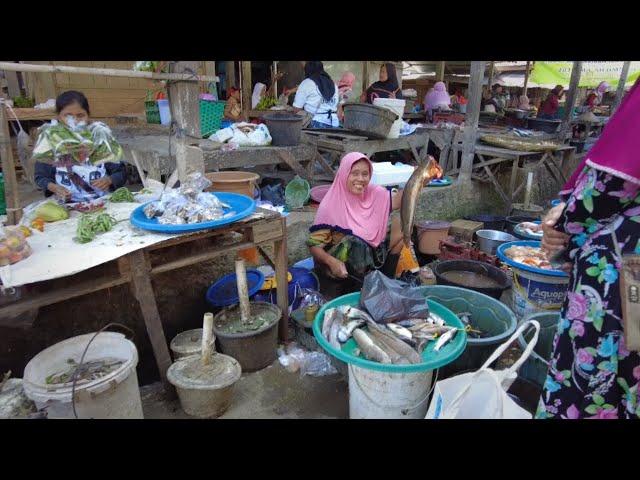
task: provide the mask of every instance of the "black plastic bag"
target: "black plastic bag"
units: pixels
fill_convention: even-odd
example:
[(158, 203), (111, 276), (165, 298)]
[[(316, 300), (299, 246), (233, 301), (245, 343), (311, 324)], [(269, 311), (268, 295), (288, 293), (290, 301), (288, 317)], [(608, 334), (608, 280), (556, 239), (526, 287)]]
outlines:
[(267, 185), (261, 188), (261, 200), (271, 202), (275, 206), (281, 206), (285, 205), (285, 191), (281, 185)]
[(404, 282), (388, 278), (379, 271), (374, 271), (366, 275), (361, 292), (361, 298), (360, 303), (377, 323), (389, 323), (414, 318), (428, 318), (429, 311), (425, 296), (416, 288)]

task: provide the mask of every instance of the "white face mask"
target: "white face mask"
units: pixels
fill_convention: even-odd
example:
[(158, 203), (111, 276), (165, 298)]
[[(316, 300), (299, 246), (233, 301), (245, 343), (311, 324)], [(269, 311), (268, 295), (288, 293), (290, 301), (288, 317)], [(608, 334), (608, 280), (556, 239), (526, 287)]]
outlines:
[(79, 122), (71, 115), (67, 115), (66, 118), (66, 123), (69, 128), (73, 130), (77, 130), (80, 129), (85, 128), (87, 124), (84, 120)]

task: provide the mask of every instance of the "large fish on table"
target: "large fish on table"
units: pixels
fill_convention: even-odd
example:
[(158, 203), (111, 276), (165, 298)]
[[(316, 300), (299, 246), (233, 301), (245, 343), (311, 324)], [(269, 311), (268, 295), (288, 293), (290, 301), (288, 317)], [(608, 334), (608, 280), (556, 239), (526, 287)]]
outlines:
[(415, 168), (404, 189), (401, 206), (401, 219), (404, 244), (408, 247), (410, 246), (417, 203), (422, 188), (432, 180), (442, 176), (442, 169), (434, 158), (429, 155), (429, 159), (427, 163), (421, 164)]

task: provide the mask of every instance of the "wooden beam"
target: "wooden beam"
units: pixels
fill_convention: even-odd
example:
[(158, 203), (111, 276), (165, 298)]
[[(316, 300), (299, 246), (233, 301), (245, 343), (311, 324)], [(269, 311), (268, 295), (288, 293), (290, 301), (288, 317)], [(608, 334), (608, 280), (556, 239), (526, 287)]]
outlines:
[(438, 81), (442, 81), (444, 80), (445, 68), (445, 61), (441, 61), (436, 63), (436, 80)]
[(9, 98), (14, 99), (12, 98), (21, 96), (20, 84), (18, 79), (17, 72), (13, 71), (5, 71), (4, 73), (7, 81), (8, 92)]
[(252, 108), (251, 102), (252, 100), (252, 86), (251, 63), (250, 61), (241, 61), (241, 77), (242, 93), (241, 97), (242, 103), (242, 110), (244, 118), (248, 120), (249, 116), (249, 112)]
[[(102, 68), (80, 67), (27, 64), (22, 63), (0, 62), (0, 70), (22, 72), (33, 72), (66, 73), (88, 75), (94, 75), (112, 77), (141, 78), (156, 80), (193, 81), (206, 82), (218, 82), (218, 77), (212, 76), (194, 75), (190, 73), (161, 73), (127, 70)], [(186, 63), (194, 63), (197, 65), (198, 62), (183, 62)]]
[(488, 80), (487, 87), (490, 92), (493, 83), (495, 67), (495, 62), (491, 60), (489, 67)]
[[(201, 138), (199, 111), (199, 88), (197, 83), (191, 82), (171, 82), (168, 87), (169, 99), (172, 121), (175, 126), (171, 134), (176, 146), (176, 164), (180, 180), (184, 181), (189, 172), (198, 171), (204, 172), (204, 163), (202, 155), (198, 156), (189, 145), (190, 141), (186, 137)], [(188, 71), (197, 72), (198, 62), (177, 62), (173, 68), (179, 72)]]
[(147, 331), (152, 347), (160, 375), (166, 394), (170, 397), (175, 397), (175, 390), (167, 378), (167, 371), (172, 363), (167, 343), (157, 305), (153, 288), (150, 277), (151, 269), (148, 256), (144, 250), (139, 250), (129, 254), (132, 276), (132, 286), (133, 292), (139, 303)]
[(362, 68), (363, 72), (362, 77), (362, 92), (364, 93), (367, 89), (369, 86), (369, 62), (367, 61), (363, 61), (362, 64)]
[(475, 61), (471, 63), (471, 69), (469, 81), (469, 89), (467, 109), (465, 120), (465, 125), (463, 137), (461, 167), (458, 179), (458, 183), (464, 183), (469, 181), (471, 177), (477, 132), (482, 94), (482, 82), (484, 75), (485, 61)]
[(577, 97), (578, 86), (580, 80), (583, 62), (579, 61), (575, 61), (573, 64), (570, 80), (570, 84), (565, 103), (565, 109), (563, 121), (560, 131), (560, 138), (563, 143), (570, 127), (570, 124)]
[[(280, 217), (282, 231), (286, 233), (281, 240), (274, 241), (275, 261), (275, 271), (277, 284), (281, 286), (288, 284), (287, 273), (288, 273), (287, 266), (288, 262), (286, 228), (286, 218)], [(277, 288), (277, 303), (282, 312), (282, 317), (279, 327), (280, 339), (285, 343), (288, 339), (288, 288)]]
[(612, 116), (619, 106), (624, 95), (624, 90), (628, 75), (630, 65), (631, 61), (626, 61), (623, 65), (617, 88), (614, 102), (611, 108), (611, 114)]
[(226, 61), (225, 64), (225, 73), (226, 91), (228, 92), (231, 87), (237, 87), (235, 77), (235, 61)]
[(528, 84), (530, 72), (530, 61), (526, 61), (526, 65), (523, 90), (523, 95), (527, 95)]
[(0, 154), (5, 186), (5, 193), (7, 220), (8, 225), (16, 225), (20, 220), (22, 216), (22, 210), (20, 206), (18, 187), (15, 169), (15, 164), (11, 145), (8, 118), (6, 105), (0, 101)]

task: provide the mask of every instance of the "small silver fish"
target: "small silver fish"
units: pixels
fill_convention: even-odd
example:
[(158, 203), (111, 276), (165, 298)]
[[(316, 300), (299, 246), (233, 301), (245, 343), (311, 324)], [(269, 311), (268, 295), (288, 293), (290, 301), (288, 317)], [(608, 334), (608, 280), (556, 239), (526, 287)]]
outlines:
[(360, 327), (366, 323), (366, 321), (361, 319), (355, 319), (350, 321), (345, 325), (341, 326), (338, 332), (338, 340), (342, 343), (347, 342), (350, 337), (355, 329)]
[(454, 337), (457, 332), (457, 329), (453, 328), (439, 337), (434, 348), (434, 351), (438, 351), (447, 343)]
[(387, 326), (386, 327), (399, 337), (404, 340), (411, 340), (413, 336), (411, 332), (407, 329), (399, 325), (393, 323), (389, 323), (385, 325)]
[(420, 339), (430, 341), (435, 340), (437, 337), (435, 335), (428, 333), (419, 331), (414, 333), (413, 336), (414, 339)]
[(361, 319), (367, 321), (373, 321), (372, 317), (366, 312), (360, 309), (345, 305), (337, 308), (344, 316), (350, 320)]
[(330, 309), (325, 311), (323, 320), (322, 329), (322, 335), (325, 339), (329, 340), (329, 335), (330, 329), (336, 317), (336, 309)]
[(434, 324), (439, 326), (443, 326), (445, 325), (445, 321), (439, 316), (431, 312), (429, 313), (430, 319), (431, 320), (432, 320)]
[(353, 336), (358, 346), (367, 359), (383, 363), (391, 363), (390, 357), (378, 346), (374, 342), (367, 334), (367, 333), (360, 329), (355, 329), (353, 332)]

